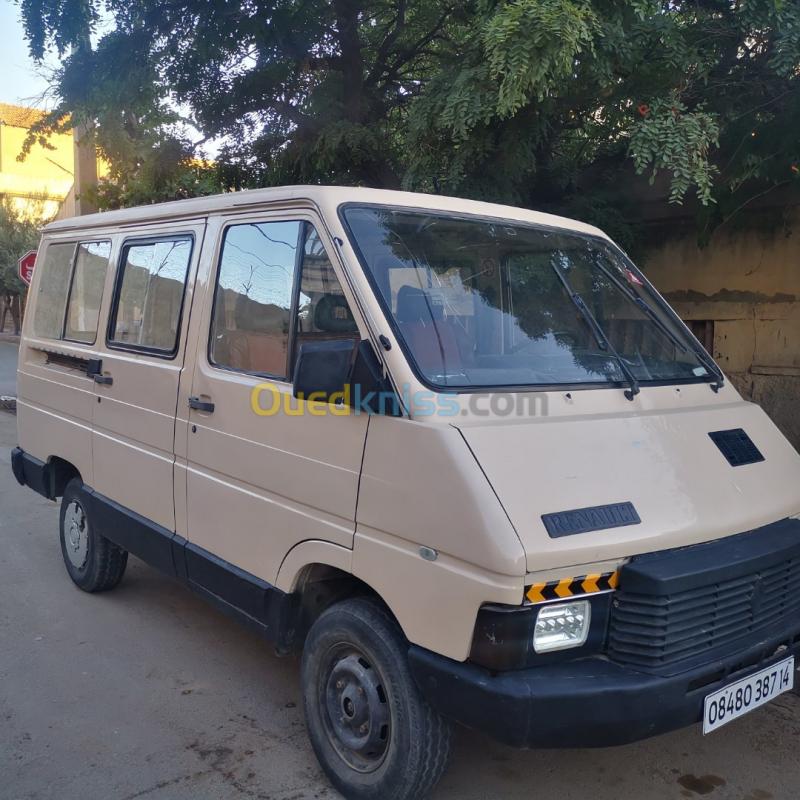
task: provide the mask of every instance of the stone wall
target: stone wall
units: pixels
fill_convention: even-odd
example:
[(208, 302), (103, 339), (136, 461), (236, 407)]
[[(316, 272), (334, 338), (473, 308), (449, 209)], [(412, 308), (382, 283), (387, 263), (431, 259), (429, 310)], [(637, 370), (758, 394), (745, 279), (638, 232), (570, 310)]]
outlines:
[(794, 209), (788, 216), (788, 222), (772, 225), (742, 225), (717, 231), (707, 246), (700, 248), (694, 231), (669, 236), (649, 251), (642, 265), (648, 276), (685, 320), (714, 320), (713, 350), (715, 358), (744, 397), (762, 405), (793, 444), (800, 449), (800, 209)]

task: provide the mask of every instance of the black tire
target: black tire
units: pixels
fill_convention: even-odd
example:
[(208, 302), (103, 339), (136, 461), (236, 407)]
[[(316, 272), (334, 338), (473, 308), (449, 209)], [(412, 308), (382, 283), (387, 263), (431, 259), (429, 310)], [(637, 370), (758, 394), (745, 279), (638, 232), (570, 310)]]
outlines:
[(120, 582), (126, 569), (128, 553), (99, 533), (94, 526), (81, 492), (83, 485), (81, 479), (73, 478), (65, 488), (61, 505), (59, 524), (62, 555), (69, 576), (78, 587), (87, 592), (97, 592), (110, 590)]
[(423, 697), (410, 673), (407, 657), (408, 643), (396, 622), (379, 602), (366, 598), (354, 598), (338, 603), (324, 612), (311, 628), (304, 648), (302, 660), (302, 682), (306, 721), (312, 745), (322, 767), (337, 790), (350, 800), (419, 800), (426, 798), (446, 769), (450, 756), (452, 725), (432, 709)]

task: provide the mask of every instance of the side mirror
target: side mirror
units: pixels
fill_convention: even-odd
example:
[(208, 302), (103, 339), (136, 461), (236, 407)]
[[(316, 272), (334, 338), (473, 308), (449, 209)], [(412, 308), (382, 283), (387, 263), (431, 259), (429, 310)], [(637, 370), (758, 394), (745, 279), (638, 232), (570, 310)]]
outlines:
[(359, 341), (338, 339), (303, 343), (300, 348), (295, 367), (293, 381), (293, 393), (296, 398), (307, 399), (313, 395), (316, 400), (325, 401), (337, 393), (340, 397), (349, 388), (346, 396), (351, 405), (363, 412), (397, 416), (401, 413), (399, 401), (388, 379), (384, 377), (382, 365), (368, 340)]
[(303, 343), (300, 347), (293, 374), (293, 393), (296, 398), (307, 399), (313, 396), (320, 401), (326, 401), (332, 395), (343, 392), (350, 379), (356, 342), (351, 339), (337, 339)]

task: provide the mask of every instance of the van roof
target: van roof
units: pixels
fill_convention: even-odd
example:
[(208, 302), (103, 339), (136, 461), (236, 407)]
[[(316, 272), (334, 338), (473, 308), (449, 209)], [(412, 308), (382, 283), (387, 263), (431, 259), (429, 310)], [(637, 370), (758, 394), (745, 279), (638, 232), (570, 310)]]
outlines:
[(156, 221), (195, 218), (209, 214), (230, 211), (244, 211), (252, 208), (300, 200), (310, 202), (329, 212), (334, 212), (342, 203), (380, 204), (485, 216), (542, 224), (607, 237), (603, 232), (593, 226), (563, 217), (510, 206), (439, 195), (357, 187), (300, 185), (239, 191), (104, 212), (58, 220), (45, 226), (44, 231), (50, 233), (101, 227), (126, 226)]

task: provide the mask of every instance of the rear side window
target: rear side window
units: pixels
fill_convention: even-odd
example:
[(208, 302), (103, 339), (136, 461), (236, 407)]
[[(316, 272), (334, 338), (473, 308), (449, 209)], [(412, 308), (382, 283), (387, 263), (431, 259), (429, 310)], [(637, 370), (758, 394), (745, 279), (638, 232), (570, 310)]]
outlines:
[(100, 242), (66, 243), (49, 244), (46, 251), (36, 299), (36, 309), (34, 317), (34, 334), (43, 338), (72, 340), (84, 343), (95, 342), (111, 244), (107, 241)]
[(101, 304), (110, 252), (110, 242), (80, 243), (77, 250), (67, 309), (64, 333), (64, 339), (93, 344), (96, 339)]
[(41, 269), (42, 273), (39, 280), (34, 321), (34, 333), (40, 337), (54, 339), (61, 339), (63, 334), (63, 326), (66, 301), (76, 247), (75, 242), (66, 244), (50, 244), (47, 248)]
[(287, 374), (290, 323), (295, 269), (304, 223), (297, 221), (237, 224), (226, 229), (220, 260), (211, 333), (210, 359), (213, 364), (230, 369), (284, 379)]
[(129, 349), (172, 355), (177, 352), (178, 338), (184, 296), (193, 241), (189, 235), (128, 243), (124, 245), (120, 262), (114, 306), (109, 327), (109, 343)]

